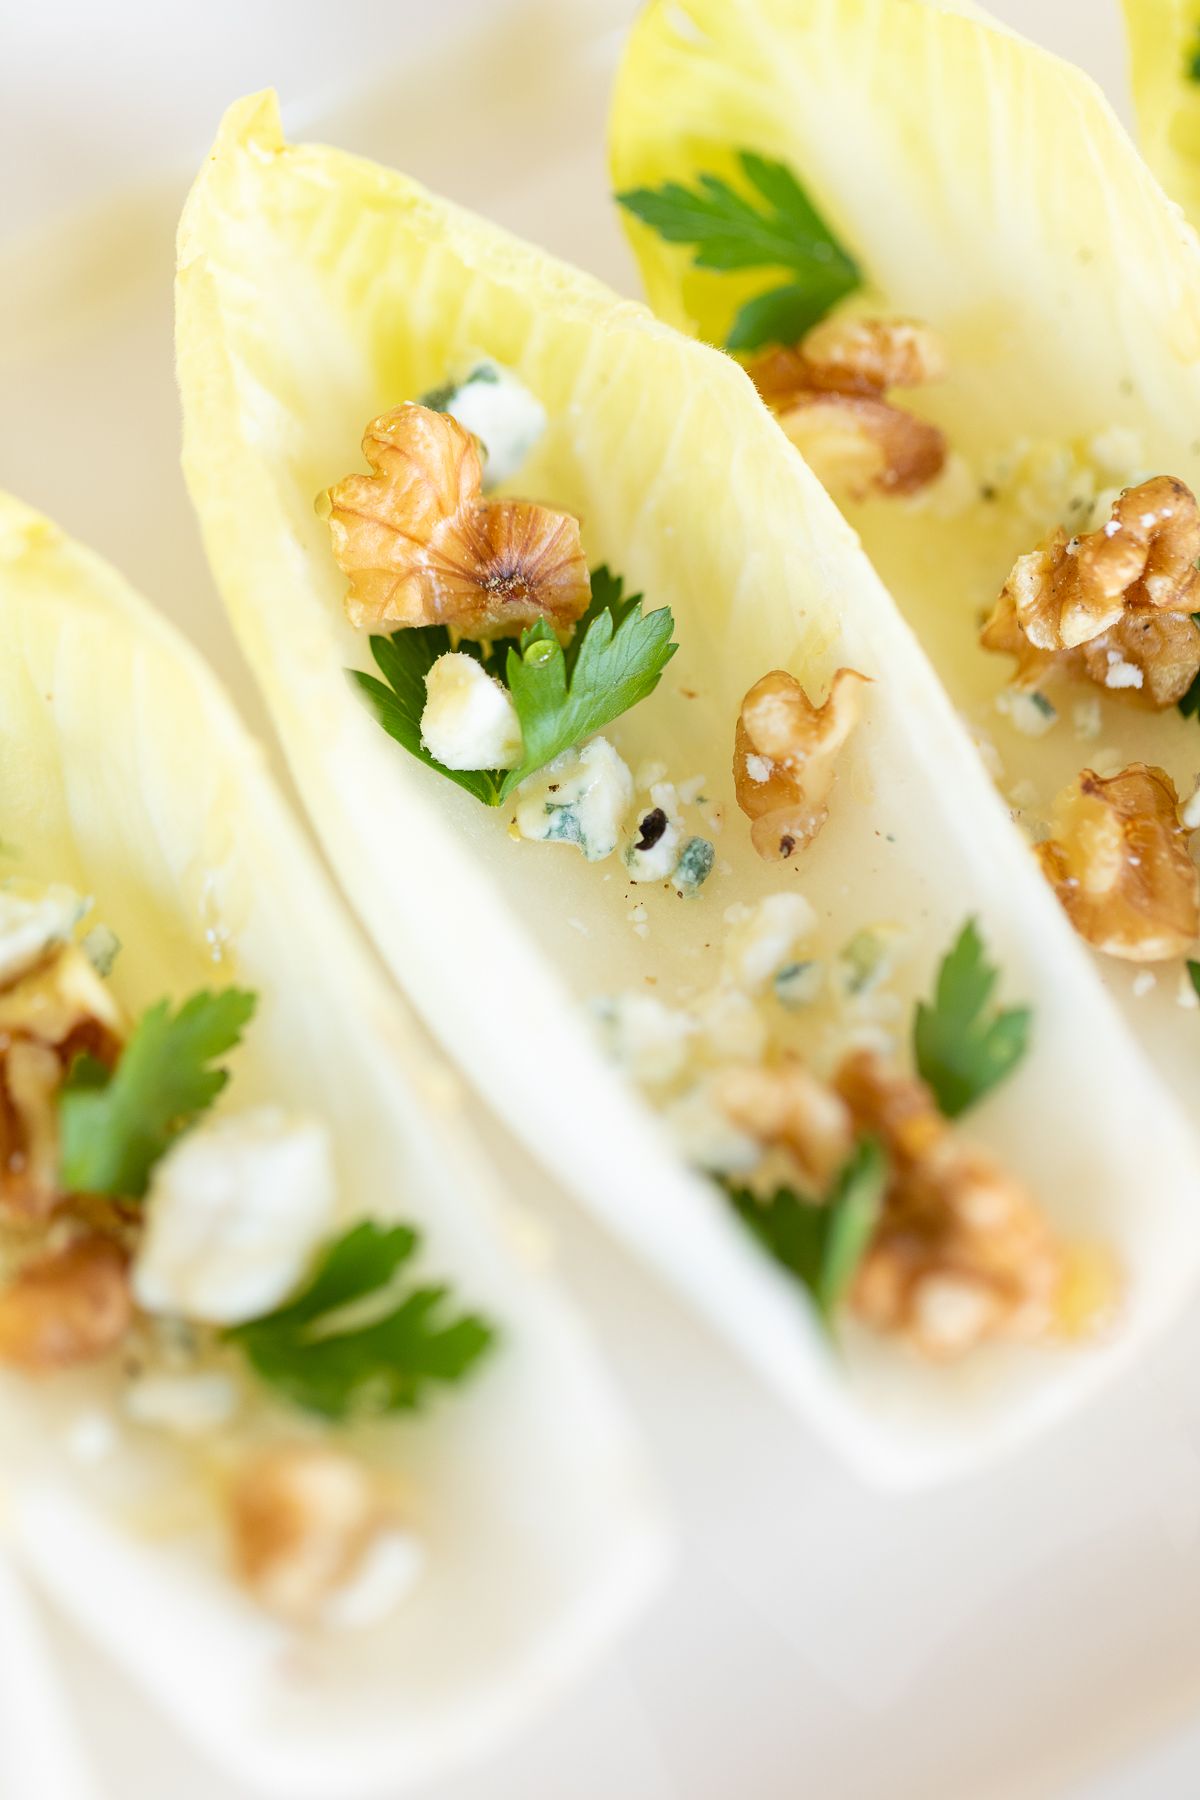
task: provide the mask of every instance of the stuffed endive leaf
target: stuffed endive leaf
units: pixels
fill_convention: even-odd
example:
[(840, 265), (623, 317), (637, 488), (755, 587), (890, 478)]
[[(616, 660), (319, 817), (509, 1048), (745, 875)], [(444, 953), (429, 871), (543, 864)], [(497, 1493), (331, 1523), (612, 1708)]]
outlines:
[(1166, 191), (1181, 204), (1193, 225), (1200, 217), (1200, 9), (1193, 0), (1123, 0), (1129, 47), (1133, 95), (1139, 140), (1147, 160)]
[[(0, 1388), (6, 1520), (16, 1552), (63, 1610), (110, 1653), (234, 1777), (282, 1794), (388, 1792), (483, 1749), (529, 1713), (639, 1603), (658, 1566), (661, 1541), (625, 1427), (587, 1344), (495, 1201), (469, 1144), (461, 1097), (434, 1067), (337, 902), (226, 699), (198, 658), (99, 561), (18, 501), (0, 496), (0, 786), (5, 824), (5, 956), (12, 948), (13, 899), (35, 884), (70, 884), (104, 924), (113, 1003), (133, 1014), (163, 997), (236, 984), (258, 996), (212, 1127), (195, 1127), (166, 1160), (214, 1142), (252, 1107), (304, 1117), (332, 1143), (339, 1225), (403, 1220), (421, 1233), (420, 1266), (495, 1321), (497, 1343), (472, 1381), (399, 1419), (332, 1424), (273, 1387), (264, 1357), (243, 1361), (235, 1330), (212, 1348), (237, 1416), (211, 1438), (187, 1434), (205, 1422), (162, 1403), (182, 1393), (196, 1330), (183, 1320), (144, 1314), (121, 1351), (39, 1380), (4, 1368)], [(349, 1457), (401, 1486), (424, 1568), (393, 1614), (361, 1632), (291, 1631), (234, 1585), (222, 1539), (227, 1480), (258, 1441)], [(130, 1103), (134, 1034), (106, 1091), (70, 1075), (62, 1109), (87, 1101), (91, 1128), (75, 1139), (62, 1110), (62, 1168), (97, 1143), (95, 1100)], [(14, 1351), (10, 1233), (6, 1216), (0, 1362)], [(182, 1044), (141, 1072), (143, 1088), (180, 1081)], [(153, 1184), (146, 1202), (118, 1201), (110, 1212), (125, 1229), (164, 1202)], [(290, 1214), (304, 1204), (302, 1170), (291, 1163)], [(206, 1247), (192, 1241), (184, 1272), (194, 1274)], [(323, 1366), (313, 1342), (299, 1372)], [(6, 1032), (16, 990), (5, 975)]]
[[(785, 170), (859, 271), (856, 292), (835, 302), (806, 344), (816, 348), (898, 318), (939, 341), (937, 379), (883, 412), (938, 431), (946, 466), (917, 492), (857, 494), (830, 477), (847, 516), (969, 724), (1079, 931), (1101, 951), (1095, 964), (1184, 1104), (1193, 1105), (1200, 1068), (1200, 1022), (1187, 961), (1200, 930), (1200, 891), (1187, 842), (1196, 769), (1200, 655), (1194, 568), (1200, 521), (1192, 492), (1200, 477), (1200, 251), (1089, 79), (968, 8), (902, 0), (691, 0), (646, 6), (630, 35), (610, 120), (613, 173), (653, 306), (668, 320), (722, 343), (741, 304), (773, 283), (760, 269), (726, 274), (648, 225), (645, 195), (723, 175), (744, 189), (747, 153)], [(760, 339), (759, 381), (787, 428), (804, 422), (781, 395), (780, 374), (807, 356)], [(1097, 609), (1069, 608), (1110, 550), (1128, 566), (1099, 580)], [(1179, 547), (1178, 580), (1155, 587), (1153, 557)], [(1118, 851), (1103, 871), (1095, 849), (1102, 840)]]
[[(924, 1479), (992, 1452), (1059, 1411), (1184, 1296), (1200, 1253), (1192, 1140), (1133, 1049), (973, 757), (958, 720), (837, 512), (730, 361), (659, 326), (645, 312), (385, 170), (330, 149), (284, 144), (273, 100), (259, 96), (233, 107), (188, 204), (179, 235), (177, 346), (185, 425), (185, 469), (219, 585), (342, 884), (435, 1030), (508, 1123), (578, 1195), (707, 1314), (781, 1393), (866, 1465), (897, 1480)], [(968, 915), (977, 915), (1008, 994), (1037, 1002), (1032, 1052), (971, 1120), (973, 1134), (1002, 1150), (1062, 1233), (1108, 1244), (1123, 1267), (1121, 1322), (1109, 1341), (1037, 1350), (991, 1345), (956, 1365), (931, 1365), (849, 1324), (834, 1351), (799, 1285), (767, 1258), (715, 1185), (688, 1172), (671, 1142), (598, 1054), (584, 1005), (595, 1002), (616, 1039), (635, 1012), (676, 1043), (713, 1031), (656, 1004), (702, 990), (756, 1041), (767, 1029), (753, 1003), (719, 985), (722, 962), (755, 963), (763, 940), (732, 942), (746, 927), (813, 910), (809, 961), (777, 968), (778, 1018), (796, 1000), (802, 1041), (805, 969), (837, 965), (849, 993), (872, 987), (884, 939), (909, 936), (885, 1004), (903, 1022)], [(450, 458), (450, 486), (468, 479), (470, 519), (503, 525), (516, 507), (556, 538), (580, 520), (593, 597), (579, 631), (640, 630), (616, 577), (646, 597), (646, 630), (670, 608), (678, 654), (651, 663), (640, 701), (581, 754), (662, 796), (639, 815), (642, 834), (604, 874), (576, 813), (549, 847), (524, 844), (526, 803), (495, 810), (505, 767), (463, 785), (429, 748), (428, 702), (419, 739), (409, 706), (423, 633), (405, 627), (372, 644), (391, 694), (370, 674), (366, 637), (347, 622), (345, 569), (354, 565), (349, 610), (410, 609), (428, 576), (403, 533), (382, 536), (379, 496), (435, 445)], [(862, 714), (842, 751), (820, 836), (787, 861), (797, 842), (786, 830), (757, 855), (728, 771), (746, 690), (795, 680)], [(539, 496), (478, 511), (478, 448), (436, 409), (472, 365), (506, 371), (535, 401), (545, 429), (508, 493)], [(517, 703), (564, 655), (541, 626), (498, 662), (487, 646), (440, 659), (496, 713), (502, 675)], [(715, 862), (698, 892), (668, 868), (642, 883), (686, 790), (708, 811)], [(813, 1287), (822, 1308), (840, 1286), (874, 1177), (869, 1146), (839, 1176), (845, 1206)], [(556, 777), (533, 793), (553, 825)], [(700, 1131), (715, 1117), (699, 1094)]]

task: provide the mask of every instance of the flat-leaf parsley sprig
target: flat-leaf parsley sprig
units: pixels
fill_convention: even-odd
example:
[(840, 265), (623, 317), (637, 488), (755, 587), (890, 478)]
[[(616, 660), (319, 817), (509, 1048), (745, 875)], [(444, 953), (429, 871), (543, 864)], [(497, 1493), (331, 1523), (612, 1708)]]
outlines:
[(919, 1003), (913, 1024), (913, 1044), (918, 1073), (933, 1091), (940, 1111), (948, 1118), (955, 1119), (1010, 1073), (1027, 1052), (1032, 1014), (1028, 1006), (999, 1010), (990, 1004), (1000, 973), (987, 959), (976, 921), (969, 918), (938, 970), (933, 1001)]
[[(591, 573), (592, 598), (565, 649), (546, 620), (540, 620), (522, 634), (517, 647), (506, 643), (486, 648), (466, 638), (454, 644), (446, 627), (432, 626), (400, 630), (388, 636), (371, 636), (370, 647), (383, 680), (363, 671), (351, 671), (352, 677), (367, 695), (383, 728), (413, 756), (453, 780), (489, 807), (502, 804), (519, 784), (558, 755), (604, 727), (653, 692), (677, 646), (672, 640), (673, 616), (669, 607), (643, 614), (641, 594), (625, 595), (623, 579), (602, 566)], [(429, 754), (421, 740), (421, 718), (426, 699), (425, 678), (438, 658), (454, 649), (474, 656), (510, 691), (521, 728), (524, 752), (520, 765), (512, 770), (449, 770)]]
[(744, 149), (737, 154), (741, 172), (753, 192), (743, 195), (723, 178), (702, 172), (692, 188), (676, 182), (618, 193), (617, 202), (668, 242), (693, 245), (695, 268), (718, 271), (770, 268), (789, 271), (792, 279), (747, 301), (738, 311), (726, 340), (726, 348), (748, 351), (769, 344), (794, 344), (839, 302), (862, 285), (861, 269), (828, 226), (788, 166)]

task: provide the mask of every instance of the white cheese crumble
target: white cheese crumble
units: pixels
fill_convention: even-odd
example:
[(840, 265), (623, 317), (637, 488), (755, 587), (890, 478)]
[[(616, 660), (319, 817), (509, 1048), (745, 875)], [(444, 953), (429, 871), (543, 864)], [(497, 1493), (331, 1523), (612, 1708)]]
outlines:
[(1193, 791), (1180, 808), (1180, 819), (1185, 828), (1190, 831), (1200, 828), (1200, 780), (1198, 780)]
[(1102, 728), (1102, 714), (1099, 696), (1090, 696), (1075, 703), (1072, 710), (1072, 715), (1075, 737), (1082, 741), (1094, 741), (1099, 738)]
[(691, 1019), (648, 994), (627, 993), (595, 1001), (592, 1007), (606, 1055), (629, 1077), (640, 1084), (656, 1085), (671, 1081), (683, 1071), (688, 1059), (690, 1041), (695, 1029)]
[(904, 934), (895, 927), (862, 928), (850, 938), (838, 952), (835, 967), (836, 984), (847, 998), (870, 993), (892, 974), (905, 941)]
[(0, 986), (8, 985), (35, 965), (51, 947), (69, 940), (90, 903), (68, 887), (55, 884), (36, 896), (27, 896), (8, 888), (0, 888)]
[(672, 875), (678, 862), (682, 836), (682, 824), (675, 787), (667, 782), (657, 782), (650, 789), (651, 806), (636, 817), (624, 851), (625, 865), (633, 882), (662, 882)]
[(749, 753), (745, 760), (746, 771), (750, 779), (757, 784), (764, 784), (770, 779), (774, 769), (774, 765), (771, 759), (763, 755), (755, 753)]
[(181, 1139), (157, 1164), (148, 1198), (146, 1227), (134, 1265), (132, 1290), (142, 1308), (220, 1324), (234, 1324), (258, 1317), (280, 1304), (301, 1280), (314, 1251), (333, 1223), (336, 1190), (329, 1134), (321, 1123), (289, 1116), (279, 1108), (266, 1106), (208, 1121)]
[(594, 738), (580, 750), (566, 751), (521, 785), (516, 813), (517, 829), (526, 840), (568, 842), (579, 847), (587, 861), (601, 860), (616, 850), (633, 798), (633, 782), (629, 770), (611, 743), (602, 736)]
[(107, 925), (99, 922), (89, 930), (81, 940), (80, 947), (99, 976), (106, 978), (111, 972), (121, 948), (121, 941), (115, 932)]
[(443, 408), (483, 444), (485, 486), (492, 487), (514, 478), (544, 433), (547, 425), (547, 413), (535, 395), (506, 368), (488, 360), (479, 364), (445, 402)]
[(722, 986), (700, 996), (693, 1004), (692, 1011), (705, 1046), (714, 1057), (722, 1060), (756, 1062), (763, 1056), (767, 1040), (767, 1026), (755, 1001), (741, 988)]
[(1015, 730), (1027, 736), (1038, 737), (1049, 731), (1057, 723), (1058, 715), (1053, 703), (1040, 693), (1006, 689), (995, 697), (995, 710), (1008, 717)]
[(184, 1438), (205, 1436), (230, 1422), (238, 1408), (238, 1389), (231, 1377), (217, 1372), (180, 1374), (149, 1372), (134, 1379), (126, 1388), (123, 1397), (123, 1411), (136, 1423), (158, 1428)]
[(816, 915), (810, 904), (802, 895), (792, 892), (781, 892), (767, 896), (752, 907), (739, 904), (726, 910), (725, 919), (730, 928), (724, 946), (725, 970), (730, 981), (751, 991), (761, 988), (792, 955), (798, 943), (815, 929)]
[(327, 1597), (320, 1607), (320, 1623), (329, 1630), (360, 1630), (383, 1622), (410, 1594), (424, 1570), (427, 1557), (421, 1541), (412, 1534), (393, 1528), (380, 1531), (371, 1540), (348, 1578)]
[(824, 969), (819, 959), (793, 961), (786, 964), (777, 971), (772, 984), (775, 995), (781, 1004), (790, 1010), (800, 1009), (815, 1002), (819, 996), (823, 983)]
[(521, 727), (509, 690), (485, 671), (477, 659), (465, 652), (447, 652), (434, 662), (425, 676), (427, 697), (420, 724), (422, 742), (428, 753), (450, 770), (510, 769), (520, 764), (523, 750)]
[(757, 1140), (733, 1126), (718, 1106), (710, 1082), (701, 1082), (670, 1103), (663, 1111), (664, 1122), (680, 1153), (690, 1165), (713, 1175), (749, 1174), (761, 1160), (763, 1150)]
[(1141, 970), (1134, 976), (1131, 986), (1133, 995), (1139, 998), (1143, 997), (1156, 987), (1156, 975), (1150, 970)]
[(1103, 684), (1110, 689), (1140, 688), (1143, 684), (1143, 671), (1135, 665), (1124, 659), (1118, 651), (1110, 650), (1106, 653), (1107, 667)]

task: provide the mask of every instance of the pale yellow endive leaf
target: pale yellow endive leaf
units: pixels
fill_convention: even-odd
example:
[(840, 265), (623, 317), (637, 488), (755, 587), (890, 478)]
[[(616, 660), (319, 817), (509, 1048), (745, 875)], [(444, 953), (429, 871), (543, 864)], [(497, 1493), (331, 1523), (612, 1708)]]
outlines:
[(1182, 205), (1193, 226), (1200, 220), (1200, 7), (1195, 0), (1123, 0), (1130, 56), (1130, 67), (1138, 137), (1145, 157), (1167, 192)]
[(20, 502), (0, 494), (0, 799), (4, 875), (74, 884), (122, 941), (112, 985), (131, 1013), (156, 998), (235, 981), (257, 990), (260, 1000), (222, 1105), (275, 1103), (325, 1119), (333, 1135), (343, 1214), (412, 1219), (426, 1235), (424, 1265), (497, 1320), (502, 1337), (490, 1369), (425, 1415), (367, 1433), (361, 1448), (406, 1475), (429, 1566), (406, 1607), (368, 1640), (314, 1645), (303, 1681), (290, 1677), (287, 1640), (230, 1583), (221, 1556), (213, 1492), (171, 1450), (130, 1426), (105, 1463), (81, 1467), (68, 1452), (72, 1422), (115, 1401), (111, 1374), (34, 1385), (9, 1375), (0, 1385), (4, 1515), (15, 1547), (58, 1603), (235, 1777), (293, 1795), (388, 1791), (481, 1751), (538, 1705), (643, 1598), (660, 1558), (660, 1534), (622, 1418), (574, 1320), (540, 1272), (472, 1150), (462, 1094), (438, 1067), (357, 935), (228, 702), (201, 660), (102, 563)]
[[(730, 360), (662, 327), (640, 309), (390, 172), (332, 149), (284, 144), (273, 101), (258, 96), (232, 108), (186, 208), (179, 239), (177, 344), (185, 423), (185, 467), (219, 585), (273, 713), (300, 788), (346, 891), (428, 1019), (493, 1105), (574, 1191), (731, 1338), (780, 1392), (862, 1461), (896, 1479), (922, 1479), (994, 1452), (1061, 1410), (1175, 1306), (1190, 1286), (1200, 1245), (1191, 1136), (1143, 1066), (972, 754), (967, 736), (844, 523)], [(765, 1261), (709, 1185), (686, 1172), (645, 1110), (596, 1056), (583, 1002), (622, 987), (712, 980), (725, 907), (788, 884), (801, 886), (820, 916), (815, 949), (830, 954), (859, 926), (900, 920), (913, 934), (900, 992), (910, 1004), (968, 912), (979, 913), (1013, 994), (1037, 1002), (1036, 1049), (1019, 1075), (980, 1112), (975, 1129), (1026, 1175), (1063, 1229), (1113, 1242), (1129, 1273), (1128, 1303), (1112, 1342), (1075, 1351), (984, 1353), (957, 1370), (933, 1370), (852, 1331), (832, 1354), (795, 1285)], [(343, 586), (314, 497), (359, 462), (358, 441), (369, 418), (441, 381), (481, 353), (513, 369), (548, 410), (549, 428), (519, 488), (578, 514), (590, 563), (608, 562), (654, 605), (674, 608), (681, 648), (659, 690), (612, 732), (629, 762), (665, 755), (679, 778), (699, 772), (726, 815), (716, 874), (695, 902), (649, 886), (632, 893), (568, 849), (513, 842), (506, 823), (393, 745), (364, 709), (342, 671), (368, 665), (367, 647), (342, 616)], [(842, 662), (873, 676), (863, 723), (847, 752), (830, 821), (801, 864), (767, 867), (756, 858), (730, 792), (733, 727), (740, 695), (771, 666), (787, 666), (819, 694)]]
[[(1001, 788), (1035, 831), (1046, 831), (1052, 800), (1089, 762), (1108, 770), (1139, 760), (1166, 767), (1186, 797), (1200, 768), (1200, 727), (1172, 709), (1154, 715), (1085, 683), (1056, 696), (1062, 716), (1045, 736), (1022, 735), (1002, 709), (1012, 662), (978, 647), (978, 631), (1016, 558), (1056, 525), (1079, 529), (1094, 497), (1158, 472), (1200, 484), (1200, 245), (1151, 175), (1098, 89), (1081, 72), (992, 23), (978, 8), (888, 0), (651, 0), (634, 25), (616, 85), (609, 133), (616, 190), (731, 169), (741, 147), (787, 163), (864, 269), (866, 283), (852, 310), (917, 317), (942, 335), (950, 369), (943, 384), (898, 398), (945, 429), (953, 453), (945, 481), (915, 501), (844, 504), (868, 553), (977, 735), (990, 741)], [(1181, 963), (1162, 967), (1149, 991), (1130, 965), (1099, 957), (1095, 965), (1187, 1108), (1200, 1082), (1200, 1024)], [(665, 318), (703, 336), (723, 338), (740, 293), (631, 219), (628, 224), (652, 304)], [(772, 284), (770, 271), (736, 278), (753, 293)]]

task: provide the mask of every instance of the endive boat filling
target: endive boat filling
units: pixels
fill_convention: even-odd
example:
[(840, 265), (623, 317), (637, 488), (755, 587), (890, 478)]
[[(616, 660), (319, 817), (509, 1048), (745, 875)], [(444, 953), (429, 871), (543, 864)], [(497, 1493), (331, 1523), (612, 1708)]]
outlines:
[(220, 1494), (230, 1567), (252, 1596), (290, 1623), (312, 1628), (371, 1624), (398, 1605), (420, 1574), (422, 1544), (406, 1523), (405, 1495), (395, 1477), (373, 1467), (368, 1446), (351, 1451), (338, 1442), (338, 1426), (421, 1405), (432, 1389), (467, 1377), (494, 1339), (493, 1327), (475, 1315), (454, 1316), (444, 1289), (407, 1282), (404, 1267), (418, 1244), (413, 1230), (364, 1220), (341, 1232), (330, 1134), (322, 1121), (267, 1104), (205, 1116), (230, 1077), (221, 1060), (235, 1049), (255, 1010), (255, 994), (232, 987), (194, 993), (177, 1007), (164, 1000), (129, 1021), (106, 982), (120, 943), (104, 924), (81, 931), (90, 904), (64, 886), (25, 888), (9, 882), (0, 898), (0, 1363), (36, 1381), (99, 1364), (113, 1372), (112, 1407), (82, 1415), (75, 1431), (81, 1456), (101, 1455), (123, 1430), (158, 1435), (188, 1454), (200, 1484)]
[[(824, 957), (812, 946), (818, 918), (802, 891), (804, 854), (837, 803), (838, 756), (858, 725), (867, 677), (842, 667), (819, 704), (788, 671), (768, 669), (747, 691), (719, 754), (731, 759), (740, 819), (725, 819), (707, 796), (705, 778), (671, 766), (665, 754), (631, 769), (604, 730), (654, 691), (675, 648), (670, 610), (646, 610), (609, 568), (588, 569), (580, 520), (527, 498), (488, 498), (489, 487), (518, 474), (545, 411), (511, 373), (489, 362), (371, 421), (362, 444), (372, 474), (349, 473), (318, 498), (336, 560), (349, 579), (345, 612), (369, 637), (379, 675), (352, 671), (381, 725), (402, 747), (497, 811), (496, 828), (597, 864), (597, 904), (623, 905), (634, 936), (650, 934), (639, 884), (658, 884), (690, 907), (713, 907), (706, 948), (720, 947), (721, 977), (705, 989), (661, 979), (648, 944), (642, 988), (592, 998), (596, 1025), (608, 1051), (660, 1110), (687, 1160), (717, 1181), (748, 1228), (810, 1293), (827, 1320), (845, 1306), (869, 1326), (930, 1357), (957, 1356), (992, 1338), (1062, 1338), (1096, 1326), (1116, 1290), (1106, 1258), (1059, 1242), (1029, 1192), (961, 1134), (956, 1119), (1020, 1062), (1032, 1024), (1029, 1009), (994, 1006), (998, 976), (971, 921), (942, 963), (933, 998), (908, 1022), (887, 983), (908, 952), (904, 933), (882, 921)], [(792, 881), (763, 897), (721, 906), (707, 878), (732, 867), (720, 857), (721, 831), (748, 831), (757, 855)], [(928, 345), (912, 334), (913, 356), (927, 358)]]
[[(1151, 470), (1136, 432), (1115, 426), (1078, 445), (1029, 440), (997, 446), (970, 466), (937, 426), (896, 405), (893, 390), (912, 391), (952, 375), (937, 336), (923, 323), (879, 314), (856, 257), (834, 237), (793, 169), (747, 150), (739, 152), (740, 184), (699, 169), (692, 185), (677, 182), (619, 193), (621, 206), (669, 243), (691, 245), (695, 269), (732, 272), (783, 266), (792, 279), (745, 299), (733, 316), (725, 347), (741, 355), (764, 400), (876, 550), (878, 541), (910, 542), (912, 532), (971, 541), (973, 553), (963, 592), (969, 602), (999, 543), (1025, 540), (1000, 591), (978, 621), (978, 648), (1013, 660), (1007, 682), (979, 682), (1011, 734), (1037, 741), (1069, 719), (1079, 750), (1075, 776), (1064, 788), (1047, 770), (1063, 762), (1016, 754), (1024, 772), (1006, 785), (1015, 816), (1029, 830), (1041, 866), (1078, 933), (1103, 954), (1141, 965), (1172, 964), (1180, 1005), (1195, 1006), (1200, 964), (1187, 956), (1200, 936), (1200, 877), (1188, 843), (1200, 820), (1200, 787), (1181, 796), (1165, 768), (1104, 746), (1113, 710), (1200, 713), (1200, 508), (1183, 480)], [(971, 723), (998, 780), (1005, 772), (982, 707)], [(1160, 738), (1134, 729), (1150, 758)], [(1136, 980), (1151, 986), (1158, 977), (1148, 968)]]

